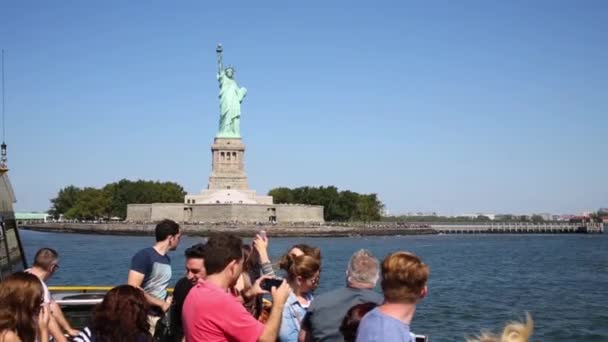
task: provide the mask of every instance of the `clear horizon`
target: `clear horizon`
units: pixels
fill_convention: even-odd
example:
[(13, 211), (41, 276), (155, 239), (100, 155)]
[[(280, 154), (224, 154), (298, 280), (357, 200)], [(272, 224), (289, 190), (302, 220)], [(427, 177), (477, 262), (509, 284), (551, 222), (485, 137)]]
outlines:
[(457, 4), (447, 1), (424, 3), (336, 1), (298, 4), (270, 1), (258, 7), (246, 2), (222, 5), (188, 1), (179, 4), (108, 1), (102, 5), (68, 1), (48, 3), (3, 3), (0, 7), (0, 48), (5, 49), (6, 117), (9, 174), (18, 200), (16, 211), (46, 211), (60, 188), (70, 185), (99, 187), (122, 178), (175, 181), (191, 194), (205, 188), (211, 167), (210, 146), (217, 129), (218, 111), (215, 45), (223, 43), (225, 63), (236, 66), (235, 79), (249, 91), (242, 106), (241, 130), (246, 147), (245, 162), (250, 187), (263, 194), (273, 187), (333, 186), (362, 193), (377, 193), (390, 213), (429, 212), (451, 215), (470, 213), (532, 213), (575, 214), (608, 206), (607, 160), (608, 96), (608, 2), (591, 0), (580, 3), (542, 0), (533, 3), (469, 1)]

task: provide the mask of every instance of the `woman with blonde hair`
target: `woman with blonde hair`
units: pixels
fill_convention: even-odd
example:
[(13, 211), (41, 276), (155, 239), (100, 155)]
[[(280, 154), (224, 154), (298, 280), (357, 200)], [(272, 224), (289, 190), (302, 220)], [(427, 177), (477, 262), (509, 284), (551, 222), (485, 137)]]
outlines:
[(502, 332), (501, 337), (494, 334), (485, 332), (478, 336), (473, 338), (467, 339), (467, 342), (527, 342), (532, 334), (533, 330), (533, 321), (530, 315), (527, 312), (525, 323), (515, 322), (511, 322), (506, 325)]
[(312, 292), (319, 286), (321, 264), (320, 255), (311, 256), (306, 254), (295, 256), (291, 253), (287, 253), (281, 260), (278, 266), (286, 272), (286, 279), (292, 290), (284, 306), (279, 336), (280, 342), (288, 342), (297, 341), (302, 321), (313, 299)]
[(0, 342), (48, 342), (49, 338), (48, 325), (50, 316), (49, 313), (48, 305), (43, 305), (44, 295), (42, 284), (38, 278), (34, 275), (22, 272), (18, 272), (3, 280), (0, 284)]

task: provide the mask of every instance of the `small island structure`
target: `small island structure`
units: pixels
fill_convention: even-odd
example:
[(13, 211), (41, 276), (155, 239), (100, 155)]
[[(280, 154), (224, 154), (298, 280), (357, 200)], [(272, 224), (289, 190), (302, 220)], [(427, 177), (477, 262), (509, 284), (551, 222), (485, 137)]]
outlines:
[(135, 222), (155, 222), (166, 218), (188, 223), (215, 223), (228, 222), (251, 223), (299, 223), (320, 224), (324, 222), (323, 206), (292, 204), (274, 204), (272, 196), (257, 195), (255, 190), (249, 189), (244, 165), (245, 145), (242, 140), (240, 129), (241, 105), (247, 93), (247, 89), (239, 86), (235, 79), (235, 68), (231, 66), (223, 67), (223, 46), (219, 43), (216, 49), (218, 65), (217, 77), (219, 84), (219, 107), (220, 111), (218, 131), (211, 146), (212, 168), (207, 187), (198, 194), (187, 194), (183, 203), (128, 204), (126, 221)]

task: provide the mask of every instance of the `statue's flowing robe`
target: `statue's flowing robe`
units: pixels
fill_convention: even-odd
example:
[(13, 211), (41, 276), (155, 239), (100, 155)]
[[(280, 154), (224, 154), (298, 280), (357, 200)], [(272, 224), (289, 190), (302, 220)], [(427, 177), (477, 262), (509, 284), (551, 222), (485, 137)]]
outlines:
[(220, 104), (220, 111), (219, 134), (224, 134), (240, 136), (240, 125), (241, 103), (247, 92), (246, 88), (242, 87), (240, 89), (236, 81), (226, 76), (223, 70), (218, 76), (220, 88), (219, 96)]

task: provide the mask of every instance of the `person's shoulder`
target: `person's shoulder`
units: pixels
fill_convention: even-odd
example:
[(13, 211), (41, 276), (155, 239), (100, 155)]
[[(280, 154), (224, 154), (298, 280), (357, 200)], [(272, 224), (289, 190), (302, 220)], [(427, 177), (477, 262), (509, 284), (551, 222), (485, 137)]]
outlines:
[(344, 287), (339, 287), (341, 288), (334, 289), (324, 293), (315, 296), (315, 301), (323, 301), (331, 299), (335, 299), (337, 296), (341, 296), (342, 295), (348, 291), (348, 288)]
[(178, 293), (188, 291), (194, 286), (190, 280), (186, 277), (182, 277), (184, 278), (179, 279), (174, 288), (174, 293)]
[(0, 338), (2, 338), (2, 341), (11, 342), (21, 342), (21, 340), (16, 332), (15, 331), (6, 329), (8, 330), (0, 331)]
[(187, 301), (190, 300), (195, 301), (200, 300), (204, 300), (205, 304), (210, 304), (213, 302), (221, 301), (225, 300), (226, 294), (211, 287), (206, 284), (205, 282), (201, 281), (191, 287), (189, 294), (193, 294), (187, 296)]
[(204, 312), (204, 315), (208, 317), (217, 316), (225, 318), (227, 314), (233, 313), (245, 308), (235, 297), (228, 293), (220, 291), (211, 286), (207, 286), (204, 282), (199, 282), (191, 288), (186, 297), (184, 306), (192, 308), (196, 308), (196, 311)]
[(134, 258), (148, 257), (153, 254), (154, 250), (154, 248), (152, 247), (147, 247), (140, 250), (134, 254)]
[(175, 288), (184, 286), (188, 284), (192, 284), (190, 280), (186, 277), (181, 277), (176, 283)]
[(333, 308), (337, 303), (343, 302), (343, 300), (347, 295), (348, 288), (343, 287), (328, 291), (319, 295), (315, 295), (314, 300), (312, 301), (308, 311), (313, 311), (319, 309)]
[(361, 319), (357, 332), (357, 341), (378, 341), (383, 340), (384, 332), (384, 326), (382, 318), (378, 313), (376, 308), (369, 312)]
[(365, 290), (361, 290), (361, 297), (366, 301), (373, 302), (377, 304), (381, 304), (384, 300), (384, 299), (383, 295), (370, 289), (363, 289)]

